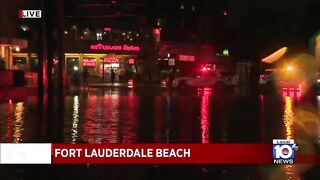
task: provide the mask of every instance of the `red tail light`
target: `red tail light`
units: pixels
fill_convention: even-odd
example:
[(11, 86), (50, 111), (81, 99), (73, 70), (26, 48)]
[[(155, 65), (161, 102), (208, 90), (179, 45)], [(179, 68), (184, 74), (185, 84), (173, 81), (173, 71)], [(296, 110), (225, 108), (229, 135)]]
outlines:
[(129, 88), (133, 88), (134, 83), (132, 79), (131, 79), (129, 80), (128, 81), (128, 86)]
[(265, 77), (265, 75), (260, 75), (260, 79), (266, 78)]

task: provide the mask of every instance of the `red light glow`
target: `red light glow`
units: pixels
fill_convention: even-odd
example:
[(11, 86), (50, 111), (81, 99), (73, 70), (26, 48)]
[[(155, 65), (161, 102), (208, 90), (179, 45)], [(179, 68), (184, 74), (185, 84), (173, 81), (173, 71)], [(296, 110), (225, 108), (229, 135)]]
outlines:
[(56, 59), (54, 59), (53, 62), (54, 65), (56, 65), (60, 62)]
[(156, 35), (160, 35), (160, 30), (162, 29), (156, 28), (153, 30), (153, 33)]
[(194, 62), (195, 60), (195, 56), (189, 55), (181, 55), (183, 54), (179, 55), (179, 61), (183, 61)]
[(127, 44), (121, 45), (104, 45), (100, 43), (96, 44), (94, 44), (90, 45), (90, 49), (93, 50), (97, 50), (114, 51), (140, 51), (140, 46), (130, 45), (125, 45)]
[(203, 89), (204, 91), (202, 95), (201, 102), (201, 138), (201, 142), (203, 143), (209, 143), (210, 137), (209, 128), (210, 130), (210, 102), (211, 88), (205, 88)]
[(227, 11), (225, 11), (223, 12), (224, 16), (227, 16), (228, 15)]
[(128, 61), (128, 63), (132, 65), (133, 63), (134, 65), (134, 61), (135, 62), (133, 58), (130, 58)]
[(113, 29), (110, 29), (112, 28), (106, 27), (105, 26), (104, 31), (109, 32)]
[(105, 63), (119, 63), (120, 59), (119, 61), (119, 58), (111, 57), (105, 57), (104, 60)]
[(266, 78), (265, 77), (265, 75), (260, 75), (260, 79)]
[(134, 83), (133, 80), (134, 79), (130, 79), (129, 81), (128, 79), (128, 88), (133, 88)]
[(92, 67), (96, 66), (96, 58), (83, 58), (83, 66), (87, 66)]
[(8, 101), (9, 105), (12, 105), (12, 99), (8, 99), (10, 100)]

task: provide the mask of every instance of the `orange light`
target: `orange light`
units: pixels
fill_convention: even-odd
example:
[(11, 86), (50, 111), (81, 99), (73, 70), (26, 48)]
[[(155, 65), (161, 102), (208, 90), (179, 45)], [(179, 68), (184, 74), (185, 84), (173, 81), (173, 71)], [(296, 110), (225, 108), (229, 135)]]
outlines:
[(287, 65), (287, 69), (286, 67), (287, 71), (293, 71), (293, 67), (289, 65), (288, 67)]

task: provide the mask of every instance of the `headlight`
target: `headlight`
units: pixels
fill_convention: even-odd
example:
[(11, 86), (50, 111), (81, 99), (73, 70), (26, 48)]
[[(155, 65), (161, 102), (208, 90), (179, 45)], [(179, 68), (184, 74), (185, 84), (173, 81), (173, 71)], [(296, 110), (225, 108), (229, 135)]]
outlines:
[(320, 79), (317, 79), (317, 83), (320, 83)]

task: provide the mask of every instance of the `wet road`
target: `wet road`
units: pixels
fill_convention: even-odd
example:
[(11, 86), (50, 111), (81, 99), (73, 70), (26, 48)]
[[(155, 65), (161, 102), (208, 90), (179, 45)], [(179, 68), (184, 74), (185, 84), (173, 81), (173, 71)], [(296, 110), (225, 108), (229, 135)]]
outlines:
[[(71, 93), (65, 98), (64, 111), (58, 110), (57, 103), (43, 106), (43, 115), (39, 114), (39, 108), (37, 104), (37, 98), (32, 96), (21, 102), (3, 102), (0, 106), (0, 134), (1, 142), (43, 142), (88, 143), (261, 143), (271, 143), (273, 138), (294, 138), (299, 145), (310, 152), (317, 151), (320, 141), (320, 126), (319, 122), (320, 104), (320, 96), (315, 95), (310, 98), (283, 96), (275, 94), (257, 95), (250, 95), (233, 91), (208, 89), (169, 92), (165, 89), (147, 87), (134, 89), (120, 88), (92, 89), (81, 93)], [(89, 166), (1, 166), (1, 176), (5, 175), (6, 179), (30, 179), (50, 177), (54, 175), (57, 179), (110, 179), (187, 179), (191, 177), (195, 179), (296, 179), (312, 179), (319, 175), (319, 167), (310, 165), (278, 166), (192, 166), (188, 165), (180, 166), (99, 166), (91, 165)]]

